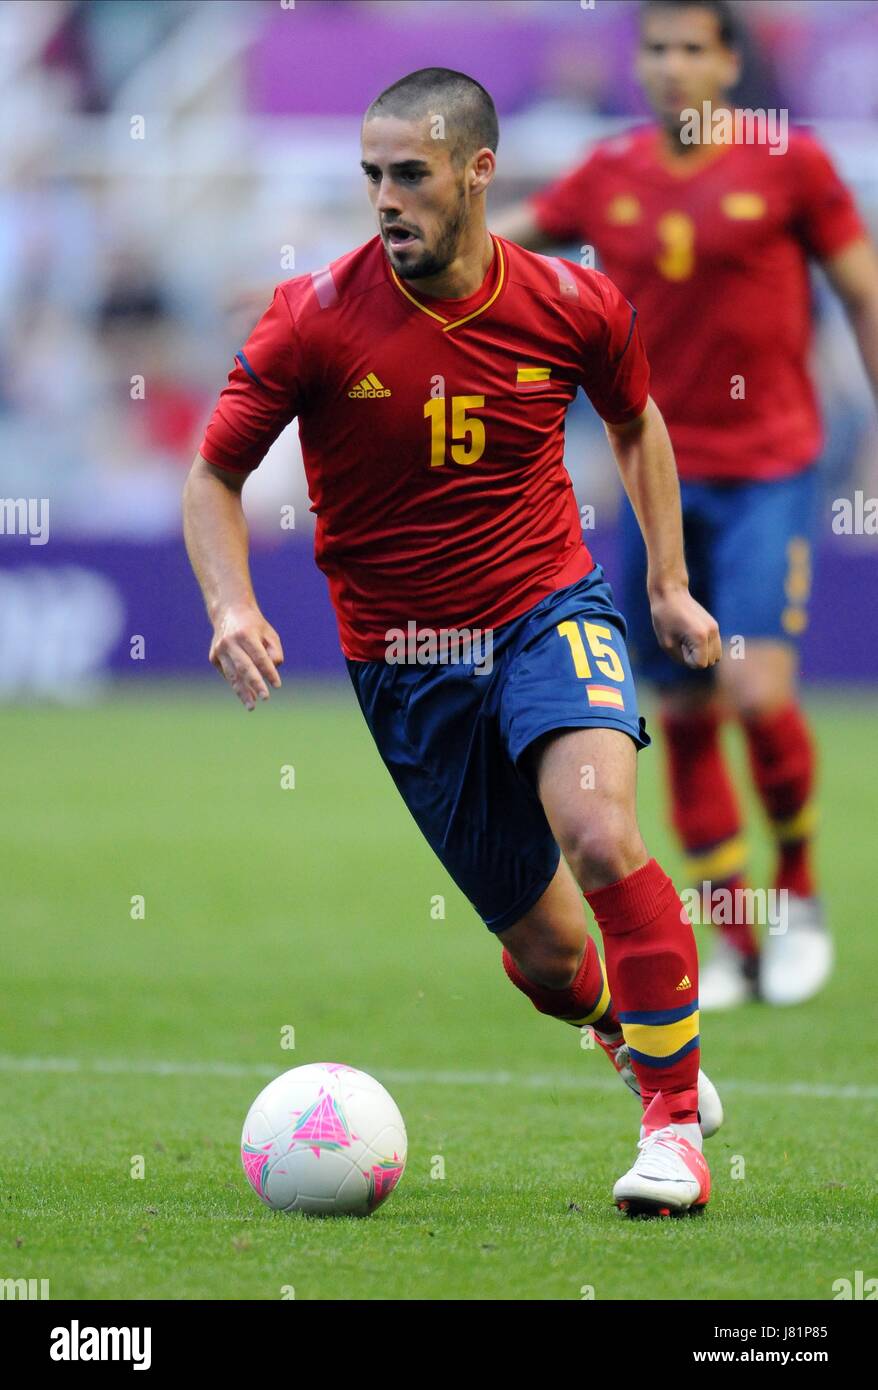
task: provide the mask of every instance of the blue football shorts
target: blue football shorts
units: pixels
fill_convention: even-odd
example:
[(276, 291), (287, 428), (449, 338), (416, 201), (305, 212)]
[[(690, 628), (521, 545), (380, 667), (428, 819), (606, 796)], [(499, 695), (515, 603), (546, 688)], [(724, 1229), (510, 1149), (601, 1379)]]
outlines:
[[(722, 483), (681, 482), (685, 550), (692, 594), (719, 622), (724, 647), (734, 636), (795, 643), (807, 625), (807, 608), (811, 586), (811, 559), (817, 519), (818, 471), (813, 466), (798, 474), (775, 480)], [(628, 627), (629, 653), (638, 676), (667, 688), (715, 681), (715, 668), (700, 671), (677, 664), (659, 647), (652, 625), (646, 590), (646, 555), (643, 540), (630, 503), (623, 498), (620, 534), (621, 548), (620, 593)]]
[(545, 734), (558, 730), (595, 727), (619, 729), (641, 749), (651, 742), (639, 713), (626, 644), (626, 627), (601, 568), (597, 565), (585, 578), (550, 595), (521, 616), (494, 629), (491, 659), (479, 675), (476, 661), (424, 664), (347, 661), (347, 665), (361, 709), (381, 756), (416, 823), (446, 869), (492, 932), (501, 932), (522, 917), (541, 897), (557, 870), (560, 854), (535, 788), (527, 750)]

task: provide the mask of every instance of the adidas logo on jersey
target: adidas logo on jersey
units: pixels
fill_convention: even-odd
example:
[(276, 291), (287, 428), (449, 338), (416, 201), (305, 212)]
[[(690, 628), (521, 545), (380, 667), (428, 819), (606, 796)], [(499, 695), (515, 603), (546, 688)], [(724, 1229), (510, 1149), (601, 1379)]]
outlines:
[(681, 980), (675, 988), (678, 991), (686, 990), (692, 987), (688, 974), (684, 974)]
[(362, 379), (348, 392), (348, 397), (356, 399), (386, 397), (391, 396), (390, 388), (385, 388), (375, 374), (371, 372)]

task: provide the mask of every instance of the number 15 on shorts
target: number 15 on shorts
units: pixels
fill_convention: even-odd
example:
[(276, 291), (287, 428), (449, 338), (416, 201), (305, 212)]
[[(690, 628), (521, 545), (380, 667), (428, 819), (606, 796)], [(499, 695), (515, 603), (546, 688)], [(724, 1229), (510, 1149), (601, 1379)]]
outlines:
[[(567, 642), (577, 677), (589, 683), (586, 688), (589, 706), (625, 710), (624, 692), (620, 687), (626, 681), (626, 672), (618, 653), (612, 644), (614, 634), (610, 627), (585, 620), (567, 620), (556, 625), (559, 636)], [(595, 673), (606, 680), (619, 683), (616, 686), (596, 682)]]

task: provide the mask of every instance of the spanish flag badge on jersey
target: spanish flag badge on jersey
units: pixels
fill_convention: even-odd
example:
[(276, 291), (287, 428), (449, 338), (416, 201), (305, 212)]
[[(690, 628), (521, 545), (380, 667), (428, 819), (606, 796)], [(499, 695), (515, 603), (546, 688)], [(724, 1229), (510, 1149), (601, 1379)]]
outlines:
[(551, 383), (551, 368), (524, 364), (517, 364), (516, 390), (523, 392), (537, 390)]

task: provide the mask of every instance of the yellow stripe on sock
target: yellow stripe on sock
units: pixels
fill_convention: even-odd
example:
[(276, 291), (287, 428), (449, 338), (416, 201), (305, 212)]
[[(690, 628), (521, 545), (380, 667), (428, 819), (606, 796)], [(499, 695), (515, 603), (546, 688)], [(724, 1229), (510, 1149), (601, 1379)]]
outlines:
[(772, 821), (772, 826), (775, 837), (780, 844), (791, 843), (811, 837), (816, 830), (818, 818), (817, 805), (813, 802), (808, 802), (793, 816), (785, 820)]
[(685, 872), (690, 883), (710, 880), (720, 882), (743, 873), (747, 860), (747, 845), (742, 837), (736, 836), (704, 854), (692, 854), (686, 857)]
[(608, 1009), (611, 997), (603, 961), (599, 956), (603, 985), (602, 993), (595, 1008), (588, 1014), (578, 1019), (563, 1020), (574, 1026), (582, 1026), (596, 1022)]
[(626, 1043), (633, 1049), (650, 1057), (662, 1058), (672, 1055), (698, 1035), (699, 1029), (699, 1013), (696, 1009), (694, 1013), (674, 1023), (662, 1025), (649, 1025), (626, 1022), (621, 1025)]

